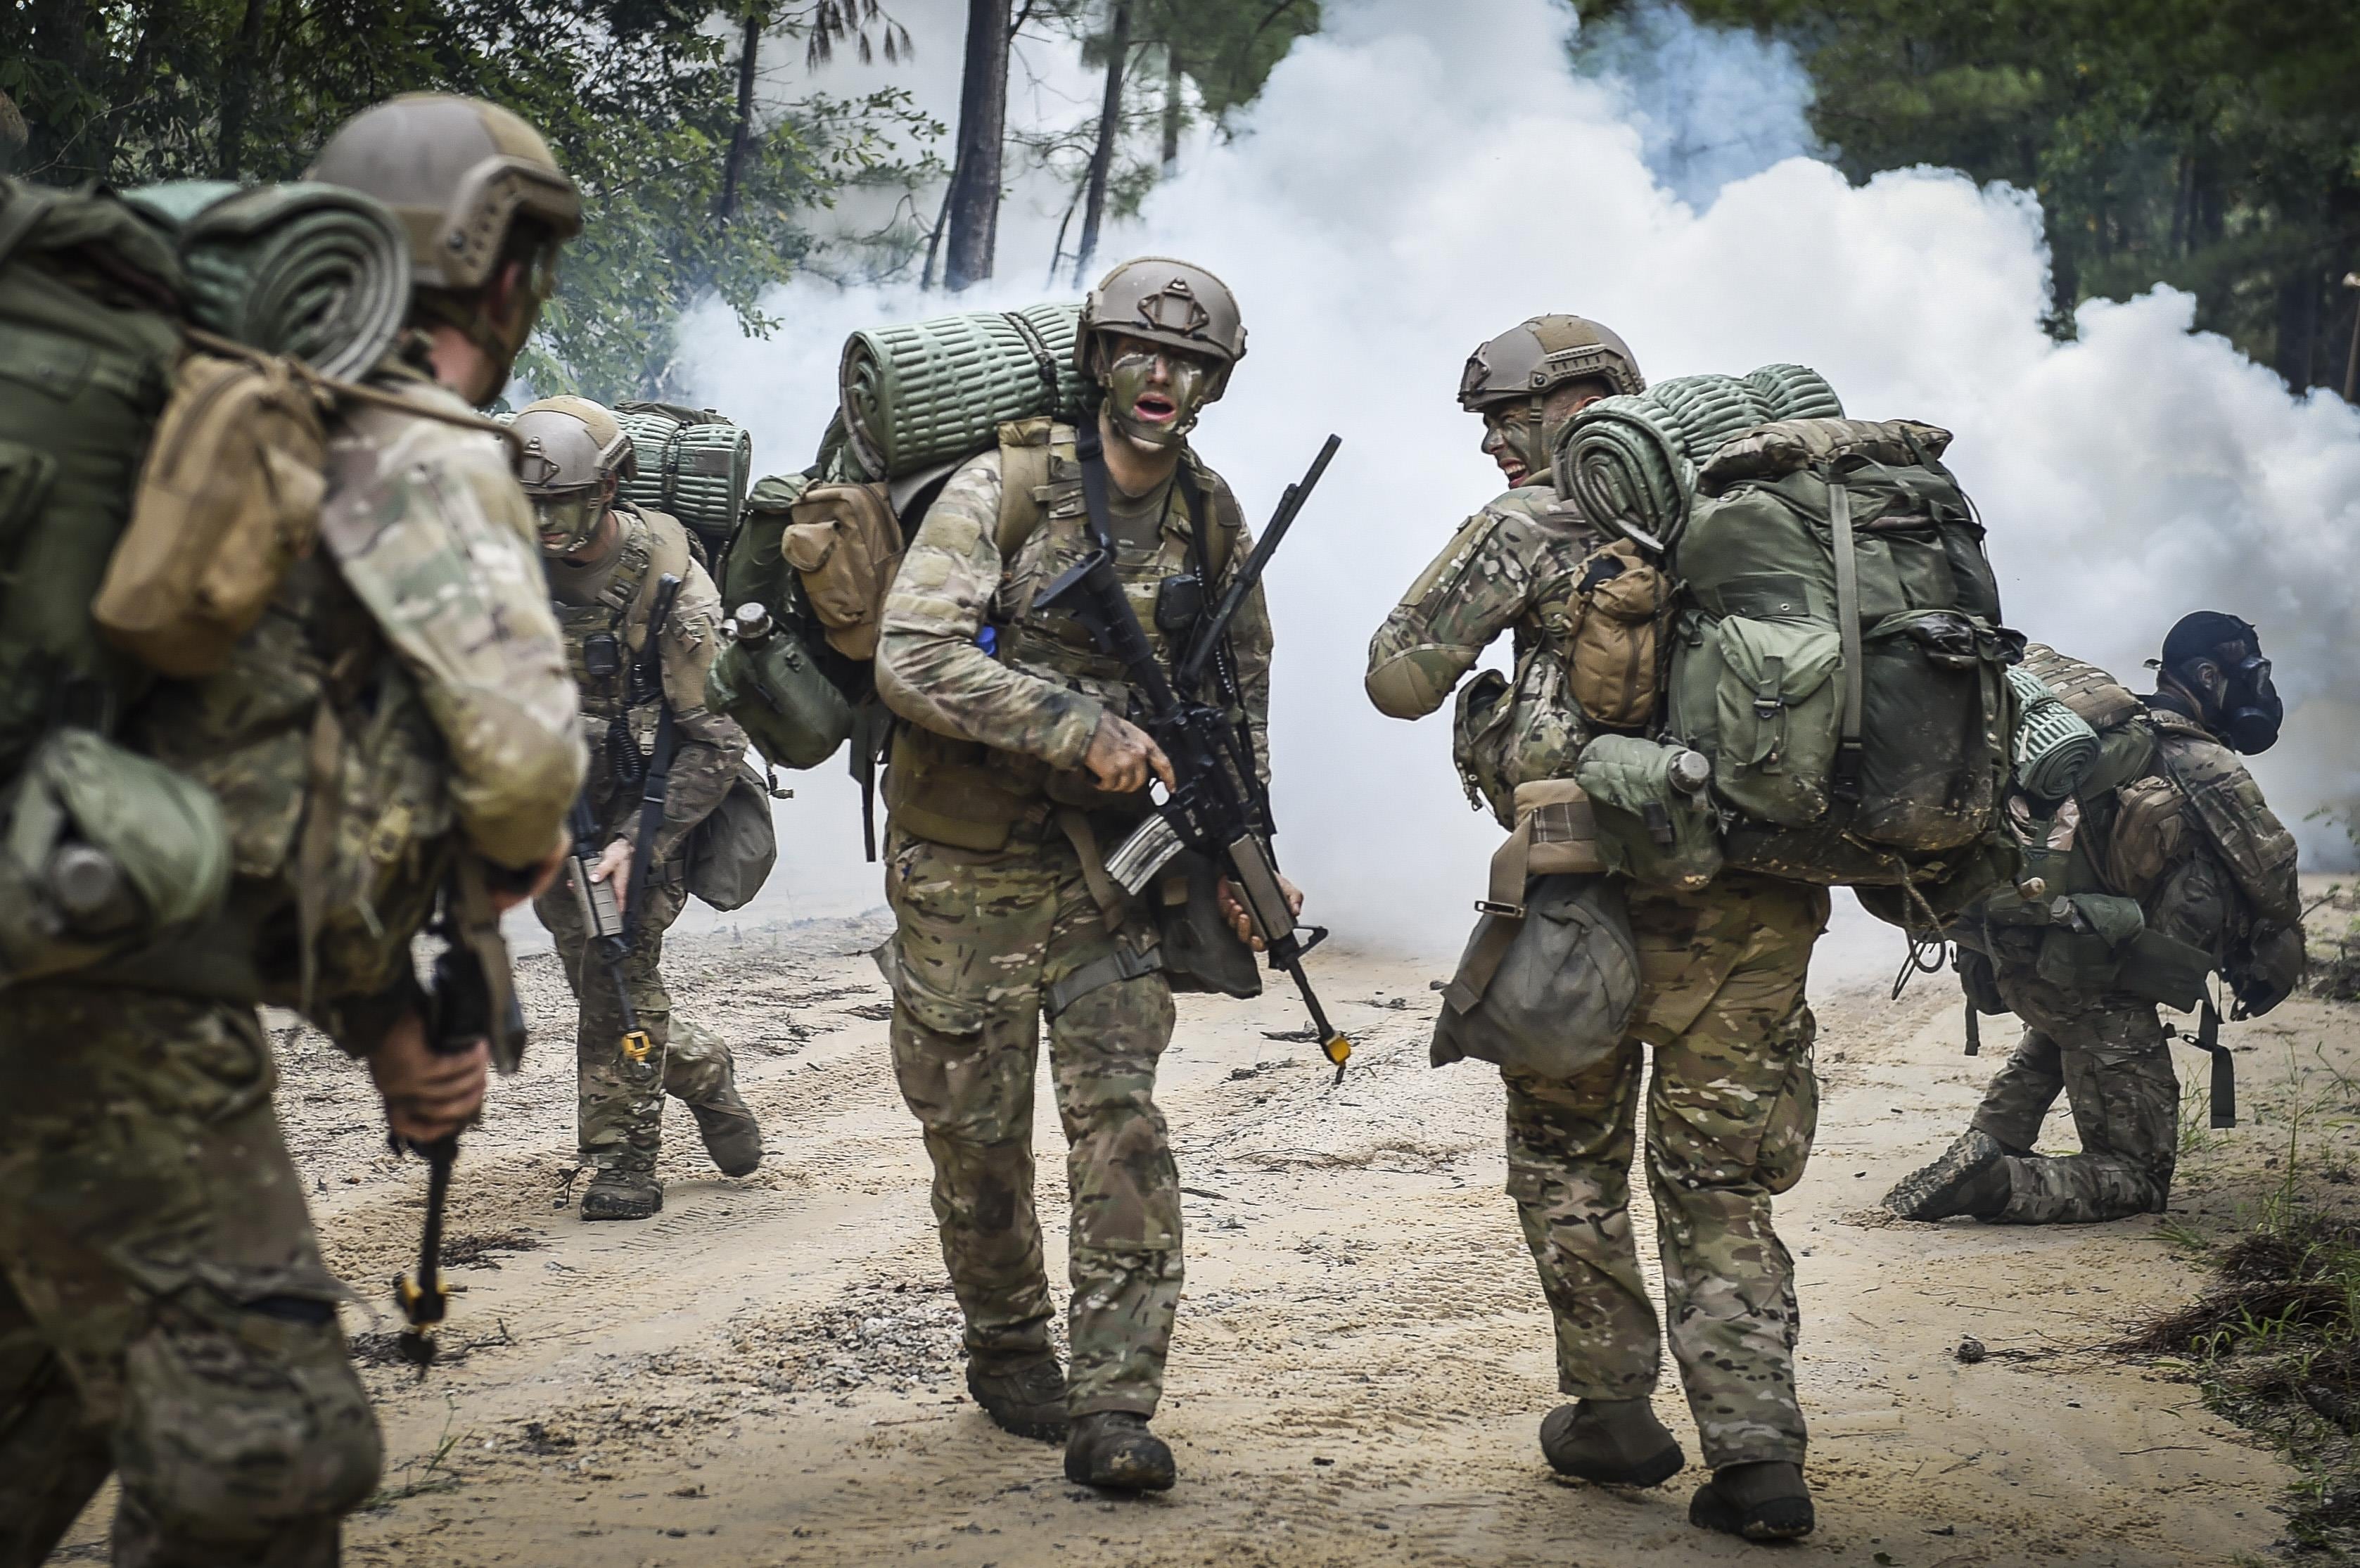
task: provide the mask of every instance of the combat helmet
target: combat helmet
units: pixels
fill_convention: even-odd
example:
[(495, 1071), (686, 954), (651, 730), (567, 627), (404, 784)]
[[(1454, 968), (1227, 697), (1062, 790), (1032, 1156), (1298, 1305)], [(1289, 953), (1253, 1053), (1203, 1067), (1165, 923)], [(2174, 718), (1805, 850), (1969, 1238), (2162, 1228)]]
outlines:
[(1479, 346), (1465, 363), (1459, 395), (1462, 409), (1473, 413), (1511, 400), (1540, 399), (1563, 383), (1582, 378), (1602, 378), (1617, 394), (1638, 394), (1646, 385), (1634, 356), (1620, 335), (1601, 323), (1573, 314), (1535, 316)]
[(1099, 375), (1095, 345), (1102, 334), (1117, 333), (1175, 347), (1213, 359), (1221, 367), (1207, 393), (1207, 401), (1220, 397), (1230, 368), (1246, 355), (1247, 335), (1238, 304), (1229, 287), (1211, 272), (1195, 264), (1159, 256), (1128, 259), (1111, 269), (1088, 294), (1083, 306), (1074, 350), (1074, 366), (1087, 378)]
[(588, 542), (607, 508), (607, 481), (632, 477), (637, 472), (636, 447), (611, 411), (587, 399), (561, 395), (532, 403), (519, 413), (509, 426), (521, 452), (518, 466), (519, 480), (534, 506), (543, 553), (563, 555)]
[(410, 236), (414, 280), (419, 287), (466, 291), (485, 285), (496, 270), (509, 228), (519, 215), (537, 221), (557, 240), (571, 238), (583, 227), (580, 195), (535, 129), (511, 112), (480, 99), (423, 92), (399, 95), (355, 115), (330, 138), (306, 177), (366, 192), (391, 208)]

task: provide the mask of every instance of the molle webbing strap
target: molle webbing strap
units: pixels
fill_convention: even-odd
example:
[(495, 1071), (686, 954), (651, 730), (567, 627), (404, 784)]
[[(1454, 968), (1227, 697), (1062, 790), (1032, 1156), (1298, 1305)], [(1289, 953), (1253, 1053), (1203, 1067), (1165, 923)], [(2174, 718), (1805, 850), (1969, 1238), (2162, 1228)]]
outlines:
[(1838, 620), (1843, 674), (1841, 744), (1834, 766), (1830, 792), (1839, 800), (1858, 801), (1863, 755), (1864, 687), (1858, 570), (1851, 499), (1848, 488), (1831, 465), (1827, 471)]
[(1066, 807), (1056, 812), (1057, 824), (1076, 851), (1086, 884), (1100, 912), (1101, 922), (1110, 933), (1120, 928), (1126, 907), (1126, 898), (1109, 876), (1093, 828), (1085, 814), (1077, 808)]

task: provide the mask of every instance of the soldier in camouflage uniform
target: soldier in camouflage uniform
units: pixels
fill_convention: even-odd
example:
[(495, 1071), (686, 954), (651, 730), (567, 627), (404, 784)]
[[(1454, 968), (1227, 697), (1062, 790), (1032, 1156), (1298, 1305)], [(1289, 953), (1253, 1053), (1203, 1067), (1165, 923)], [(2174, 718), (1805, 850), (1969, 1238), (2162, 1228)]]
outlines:
[[(585, 399), (561, 396), (528, 406), (511, 426), (524, 451), (520, 472), (534, 506), (555, 610), (583, 699), (583, 727), (593, 761), (588, 784), (590, 812), (605, 837), (595, 877), (609, 882), (634, 921), (635, 936), (615, 975), (591, 953), (582, 899), (569, 883), (538, 900), (534, 908), (552, 936), (577, 1003), (578, 1124), (582, 1164), (593, 1174), (580, 1210), (585, 1220), (644, 1219), (661, 1210), (663, 1189), (653, 1174), (666, 1093), (688, 1105), (714, 1163), (730, 1177), (751, 1173), (762, 1156), (759, 1127), (736, 1090), (729, 1050), (713, 1032), (673, 1015), (660, 970), (663, 935), (686, 903), (690, 839), (723, 800), (744, 761), (748, 738), (736, 723), (705, 705), (705, 676), (719, 648), (720, 597), (676, 519), (641, 510), (617, 491), (637, 468), (634, 444), (609, 411)], [(675, 748), (645, 887), (630, 885), (644, 777), (653, 751), (661, 705), (669, 705)], [(678, 596), (656, 640), (661, 693), (633, 690), (632, 663), (644, 660), (651, 603), (662, 576), (680, 578)], [(616, 987), (620, 981), (648, 1044), (644, 1056), (628, 1047)]]
[(507, 112), (470, 100), (421, 95), (364, 112), (330, 141), (313, 177), (368, 189), (407, 220), (418, 259), (417, 331), (368, 379), (416, 412), (355, 401), (332, 421), (319, 547), (292, 566), (268, 611), (214, 675), (158, 683), (126, 718), (119, 738), (209, 784), (226, 816), (235, 872), (224, 910), (202, 929), (101, 967), (9, 992), (0, 1093), (0, 1563), (38, 1563), (112, 1471), (121, 1479), (114, 1561), (153, 1568), (322, 1568), (338, 1561), (341, 1518), (377, 1486), (380, 1440), (335, 1317), (345, 1289), (325, 1270), (272, 1108), (275, 1062), (255, 1003), (296, 1005), (369, 1069), (396, 1134), (422, 1143), (458, 1130), (481, 1105), (487, 1051), (435, 1054), (409, 948), (454, 865), (487, 866), (512, 903), (554, 873), (583, 765), (574, 697), (534, 556), (531, 520), (497, 431), (469, 410), (495, 394), (536, 315), (559, 244), (579, 227), (578, 198), (535, 132)]
[[(1170, 784), (1169, 760), (1127, 717), (1125, 672), (1069, 618), (1032, 608), (1056, 573), (1091, 550), (1075, 432), (1039, 421), (1002, 428), (1000, 445), (958, 469), (916, 530), (885, 606), (876, 666), (880, 693), (901, 718), (887, 781), (890, 896), (898, 933), (880, 955), (895, 984), (892, 1053), (902, 1093), (924, 1128), (944, 1254), (965, 1315), (970, 1392), (1010, 1431), (1067, 1442), (1065, 1473), (1076, 1481), (1129, 1491), (1170, 1486), (1171, 1453), (1145, 1426), (1156, 1408), (1182, 1276), (1177, 1175), (1153, 1092), (1156, 1065), (1174, 1028), (1173, 1003), (1149, 914), (1109, 885), (1099, 855), (1143, 816), (1150, 772)], [(1141, 590), (1195, 570), (1218, 592), (1251, 545), (1234, 497), (1185, 442), (1203, 405), (1219, 395), (1246, 343), (1235, 302), (1218, 278), (1185, 263), (1147, 258), (1117, 267), (1088, 298), (1075, 356), (1105, 399), (1098, 419), (1120, 574)], [(1032, 1080), (1044, 1014), (1058, 1106), (1070, 1146), (1070, 1384), (1049, 1346), (1051, 1303), (1032, 1202)], [(1265, 758), (1270, 628), (1258, 589), (1233, 625), (1234, 665), (1258, 760)], [(1142, 613), (1160, 655), (1173, 655), (1165, 635)]]
[[(2242, 1017), (2265, 1014), (2292, 990), (2303, 963), (2295, 845), (2235, 755), (2274, 744), (2282, 710), (2254, 628), (2236, 617), (2203, 610), (2182, 619), (2166, 639), (2158, 691), (2137, 707), (2107, 675), (2036, 646), (2027, 663), (2103, 724), (2108, 695), (2133, 713), (2106, 728), (2106, 756), (2132, 759), (2100, 773), (2044, 817), (2035, 853), (2048, 883), (2039, 904), (2007, 895), (1988, 904), (1959, 929), (1971, 1007), (2017, 1014), (2027, 1030), (1957, 1144), (1886, 1194), (1885, 1205), (1908, 1220), (1933, 1221), (1964, 1213), (2000, 1223), (2091, 1223), (2165, 1211), (2176, 1160), (2180, 1089), (2158, 1011), (2155, 969), (2227, 974)], [(2142, 932), (2114, 949), (2052, 919), (2053, 901), (2092, 898), (2133, 902)], [(2059, 1095), (2067, 1096), (2081, 1148), (2075, 1156), (2042, 1157), (2031, 1150)]]
[[(1830, 914), (1825, 889), (1728, 872), (1693, 894), (1630, 884), (1626, 897), (1640, 959), (1642, 988), (1623, 1051), (1567, 1080), (1506, 1070), (1508, 1183), (1553, 1312), (1561, 1391), (1576, 1398), (1542, 1421), (1542, 1451), (1556, 1470), (1595, 1481), (1653, 1486), (1675, 1475), (1686, 1459), (1649, 1404), (1660, 1374), (1660, 1332), (1633, 1249), (1628, 1180), (1646, 1050), (1654, 1050), (1645, 1143), (1672, 1345), (1713, 1480), (1698, 1490), (1692, 1521), (1760, 1540), (1806, 1534), (1813, 1519), (1800, 1471), (1806, 1434), (1792, 1376), (1797, 1320), (1791, 1258), (1772, 1230), (1772, 1199), (1799, 1179), (1815, 1128), (1814, 1019), (1804, 999), (1809, 953)], [(1371, 640), (1366, 689), (1381, 712), (1410, 719), (1436, 710), (1502, 630), (1513, 636), (1513, 675), (1461, 697), (1458, 749), (1471, 791), (1508, 824), (1516, 783), (1568, 776), (1591, 728), (1567, 687), (1564, 651), (1601, 536), (1541, 476), (1564, 424), (1590, 400), (1644, 389), (1632, 352), (1611, 330), (1575, 316), (1536, 317), (1478, 349), (1462, 378), (1461, 406), (1484, 417), (1485, 445), (1513, 487), (1463, 525)]]

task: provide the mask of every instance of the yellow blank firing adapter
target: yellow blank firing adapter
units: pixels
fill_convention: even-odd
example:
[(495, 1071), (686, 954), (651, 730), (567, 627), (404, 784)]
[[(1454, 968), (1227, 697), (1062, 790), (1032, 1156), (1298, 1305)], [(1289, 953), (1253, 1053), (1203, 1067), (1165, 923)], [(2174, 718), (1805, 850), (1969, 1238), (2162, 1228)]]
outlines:
[(634, 1029), (622, 1036), (621, 1049), (623, 1056), (635, 1064), (645, 1062), (652, 1051), (652, 1042), (649, 1032), (643, 1029)]

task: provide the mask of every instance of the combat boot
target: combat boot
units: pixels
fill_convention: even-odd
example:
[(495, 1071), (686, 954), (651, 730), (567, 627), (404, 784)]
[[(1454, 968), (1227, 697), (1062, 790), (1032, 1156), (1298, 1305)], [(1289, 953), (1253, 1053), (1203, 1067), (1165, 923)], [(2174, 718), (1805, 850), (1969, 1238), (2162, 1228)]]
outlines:
[(1075, 1419), (1065, 1454), (1065, 1473), (1070, 1481), (1104, 1489), (1129, 1492), (1159, 1491), (1171, 1489), (1175, 1478), (1175, 1462), (1169, 1447), (1148, 1430), (1145, 1418), (1131, 1412), (1099, 1412)]
[(734, 1069), (719, 1093), (710, 1102), (689, 1105), (708, 1156), (724, 1175), (735, 1178), (748, 1175), (756, 1169), (765, 1151), (758, 1121), (734, 1086)]
[(608, 1168), (596, 1169), (582, 1201), (581, 1216), (585, 1221), (648, 1219), (661, 1210), (663, 1195), (662, 1184), (649, 1172)]
[(1583, 1399), (1554, 1409), (1543, 1421), (1540, 1431), (1541, 1448), (1551, 1467), (1560, 1474), (1601, 1484), (1649, 1487), (1661, 1485), (1684, 1466), (1686, 1456), (1674, 1437), (1656, 1418), (1648, 1398), (1619, 1400)]
[(2004, 1163), (2011, 1152), (1981, 1128), (1971, 1128), (1939, 1158), (1902, 1179), (1883, 1200), (1884, 1206), (1906, 1220), (1932, 1222), (1963, 1213), (1986, 1220), (1997, 1217), (2006, 1207), (2013, 1183)]
[(1046, 1350), (1015, 1356), (970, 1355), (967, 1365), (967, 1383), (969, 1393), (995, 1424), (1014, 1435), (1046, 1442), (1062, 1442), (1067, 1437), (1066, 1379), (1054, 1354)]
[(1695, 1493), (1688, 1514), (1691, 1525), (1758, 1541), (1787, 1541), (1808, 1535), (1815, 1526), (1814, 1507), (1799, 1464), (1787, 1462), (1756, 1462), (1722, 1466)]

